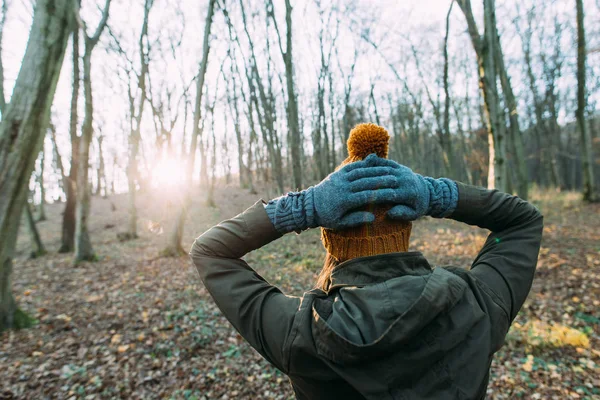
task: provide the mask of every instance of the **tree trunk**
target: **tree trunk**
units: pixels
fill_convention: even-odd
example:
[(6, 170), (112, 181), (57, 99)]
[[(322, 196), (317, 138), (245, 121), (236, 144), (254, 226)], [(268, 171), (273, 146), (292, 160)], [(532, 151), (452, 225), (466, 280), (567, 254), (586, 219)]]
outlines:
[[(282, 163), (281, 148), (278, 143), (278, 137), (275, 129), (276, 121), (276, 114), (263, 85), (258, 67), (257, 58), (254, 49), (252, 37), (248, 29), (248, 23), (246, 19), (244, 0), (239, 0), (240, 8), (244, 29), (249, 45), (251, 58), (247, 67), (246, 78), (248, 82), (250, 100), (249, 98), (248, 103), (252, 103), (256, 109), (256, 113), (263, 140), (266, 146), (272, 171), (271, 175), (274, 175), (280, 193), (284, 192), (283, 168)], [(269, 181), (269, 172), (267, 168), (263, 167), (262, 171), (265, 176), (265, 181)], [(261, 161), (266, 167), (266, 160), (262, 157), (258, 157)]]
[(72, 90), (70, 110), (70, 126), (71, 154), (69, 178), (66, 182), (66, 202), (65, 209), (63, 213), (62, 230), (61, 245), (59, 249), (59, 253), (66, 253), (74, 250), (75, 227), (75, 214), (77, 190), (76, 184), (77, 179), (79, 152), (79, 137), (77, 132), (78, 124), (78, 107), (80, 84), (79, 49), (79, 28), (77, 27), (73, 32), (72, 65), (73, 72), (72, 81)]
[(104, 196), (106, 196), (107, 192), (106, 178), (105, 173), (105, 167), (103, 153), (103, 149), (102, 147), (104, 136), (100, 136), (97, 138), (98, 144), (98, 151), (99, 165), (97, 171), (97, 184), (95, 192), (95, 195), (102, 195), (102, 189), (104, 189)]
[[(214, 208), (216, 205), (214, 198), (214, 192), (216, 180), (216, 149), (217, 145), (215, 132), (214, 115), (214, 102), (211, 108), (211, 132), (212, 144), (211, 167), (211, 178), (208, 185), (206, 205)], [(208, 146), (208, 137), (207, 139), (207, 148)]]
[(4, 117), (6, 107), (6, 103), (4, 87), (4, 71), (2, 57), (1, 58), (2, 52), (3, 32), (6, 21), (6, 18), (8, 10), (8, 0), (2, 0), (1, 11), (2, 14), (0, 18), (0, 114)]
[(458, 4), (466, 18), (469, 34), (476, 53), (479, 70), (480, 87), (484, 101), (484, 116), (488, 131), (489, 160), (488, 175), (488, 188), (495, 188), (501, 191), (506, 191), (506, 146), (504, 121), (502, 121), (499, 106), (499, 99), (497, 89), (495, 59), (495, 35), (496, 31), (495, 24), (495, 9), (494, 0), (484, 0), (484, 22), (485, 28), (484, 37), (480, 36), (472, 13), (470, 0), (458, 0)]
[(93, 134), (92, 117), (93, 119), (93, 105), (91, 81), (91, 63), (92, 47), (89, 46), (86, 40), (85, 53), (83, 57), (83, 78), (85, 110), (81, 137), (79, 141), (80, 146), (79, 151), (77, 186), (76, 219), (75, 240), (75, 254), (74, 263), (78, 263), (82, 261), (91, 261), (95, 259), (95, 255), (88, 232), (88, 223), (91, 195), (88, 182), (89, 162), (89, 149)]
[(331, 155), (330, 159), (331, 161), (328, 167), (328, 172), (333, 171), (337, 167), (336, 144), (336, 139), (335, 108), (335, 101), (333, 87), (333, 75), (328, 68), (329, 97), (330, 115), (331, 137)]
[(58, 183), (66, 198), (67, 191), (67, 187), (69, 184), (68, 178), (65, 174), (63, 165), (62, 158), (58, 149), (56, 138), (56, 131), (54, 125), (50, 122), (50, 130), (51, 138), (53, 149), (53, 156), (55, 168), (58, 172), (61, 178)]
[(509, 114), (511, 143), (513, 148), (513, 160), (516, 165), (517, 191), (518, 196), (525, 200), (528, 198), (528, 180), (523, 138), (519, 122), (519, 115), (517, 109), (517, 102), (514, 95), (509, 75), (504, 63), (504, 58), (494, 14), (494, 19), (493, 26), (495, 31), (494, 35), (495, 41), (495, 59), (497, 72), (500, 78), (501, 84)]
[(199, 67), (199, 72), (196, 81), (196, 98), (194, 106), (193, 123), (193, 127), (191, 141), (187, 163), (185, 190), (182, 201), (181, 207), (175, 222), (169, 242), (166, 247), (161, 253), (166, 256), (173, 256), (182, 255), (186, 253), (183, 249), (181, 243), (184, 225), (188, 208), (191, 202), (191, 197), (192, 183), (196, 151), (198, 144), (198, 138), (201, 130), (200, 125), (202, 117), (202, 98), (205, 79), (208, 63), (208, 58), (210, 50), (210, 36), (216, 0), (209, 0), (207, 15), (205, 22), (203, 41), (203, 52)]
[(245, 166), (243, 161), (244, 147), (240, 124), (240, 118), (238, 104), (237, 82), (234, 70), (234, 59), (232, 56), (231, 63), (231, 78), (233, 86), (232, 93), (229, 97), (230, 112), (233, 114), (234, 120), (234, 129), (237, 141), (238, 157), (239, 183), (241, 187), (249, 187), (251, 178), (249, 174), (249, 169)]
[(45, 188), (44, 183), (45, 151), (43, 141), (42, 143), (42, 148), (40, 160), (40, 171), (37, 177), (37, 182), (39, 186), (40, 190), (40, 201), (37, 218), (37, 221), (44, 221), (47, 219), (45, 211)]
[(146, 0), (144, 7), (144, 14), (140, 36), (138, 42), (141, 69), (136, 86), (140, 91), (140, 96), (137, 111), (135, 105), (135, 94), (132, 94), (130, 86), (128, 93), (131, 125), (130, 130), (127, 172), (129, 205), (129, 216), (126, 234), (120, 236), (124, 239), (134, 239), (138, 237), (137, 232), (137, 215), (136, 200), (138, 177), (138, 159), (139, 148), (141, 123), (143, 115), (145, 101), (147, 97), (146, 90), (146, 76), (148, 72), (149, 54), (147, 54), (144, 41), (148, 33), (148, 27), (149, 13), (153, 4), (153, 0)]
[(84, 85), (84, 120), (82, 126), (82, 133), (79, 143), (79, 152), (77, 186), (76, 222), (75, 229), (75, 253), (73, 261), (75, 265), (83, 261), (91, 261), (95, 260), (96, 256), (91, 243), (88, 230), (88, 220), (90, 207), (91, 193), (88, 174), (89, 170), (89, 152), (93, 134), (93, 102), (91, 78), (91, 58), (93, 50), (98, 41), (107, 21), (110, 4), (110, 0), (106, 0), (105, 7), (103, 11), (101, 20), (93, 36), (89, 37), (84, 29), (83, 83)]
[(449, 70), (448, 43), (450, 24), (450, 17), (454, 3), (452, 0), (446, 18), (446, 26), (445, 31), (443, 53), (444, 59), (443, 76), (444, 102), (443, 125), (443, 143), (442, 148), (448, 159), (449, 159), (446, 165), (449, 166), (451, 175), (456, 179), (462, 179), (462, 172), (458, 165), (456, 156), (454, 153), (450, 133), (450, 102), (451, 102), (449, 90)]
[(31, 239), (32, 249), (30, 254), (31, 258), (36, 258), (46, 254), (46, 251), (36, 226), (30, 206), (27, 203), (24, 208), (25, 208), (25, 216), (29, 231)]
[(577, 43), (578, 47), (577, 64), (577, 109), (576, 113), (577, 123), (580, 134), (580, 141), (582, 161), (583, 189), (583, 196), (584, 200), (590, 202), (597, 201), (595, 190), (595, 184), (593, 170), (593, 162), (591, 138), (585, 116), (585, 111), (587, 103), (585, 82), (586, 84), (586, 44), (584, 22), (584, 17), (583, 0), (576, 0), (577, 18)]
[(33, 21), (25, 53), (10, 102), (7, 106), (0, 122), (0, 238), (0, 316), (0, 332), (8, 328), (19, 327), (26, 323), (27, 319), (22, 312), (18, 312), (11, 290), (12, 261), (19, 227), (28, 192), (28, 183), (48, 125), (50, 109), (60, 72), (69, 35), (73, 26), (73, 11), (72, 2), (67, 0), (38, 0), (34, 10)]
[(302, 189), (302, 164), (301, 151), (302, 141), (299, 123), (299, 115), (294, 85), (292, 39), (292, 8), (290, 0), (285, 0), (286, 12), (286, 25), (287, 29), (286, 38), (286, 50), (282, 54), (285, 66), (288, 101), (288, 126), (291, 140), (290, 145), (293, 180), (293, 185), (296, 190)]

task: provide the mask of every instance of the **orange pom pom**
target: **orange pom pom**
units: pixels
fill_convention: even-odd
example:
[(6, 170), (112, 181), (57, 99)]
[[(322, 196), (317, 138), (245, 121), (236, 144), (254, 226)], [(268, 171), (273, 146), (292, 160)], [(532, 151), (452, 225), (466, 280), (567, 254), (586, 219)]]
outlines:
[(389, 135), (386, 129), (373, 123), (363, 123), (357, 125), (351, 130), (347, 144), (349, 158), (362, 160), (370, 154), (374, 153), (383, 158), (387, 158), (388, 152)]

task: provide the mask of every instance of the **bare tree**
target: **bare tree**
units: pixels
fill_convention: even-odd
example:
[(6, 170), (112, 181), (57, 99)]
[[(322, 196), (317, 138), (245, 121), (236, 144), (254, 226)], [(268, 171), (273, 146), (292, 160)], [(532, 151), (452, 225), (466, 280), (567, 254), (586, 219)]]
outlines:
[[(516, 98), (513, 92), (511, 81), (506, 67), (504, 62), (504, 58), (494, 12), (493, 16), (492, 23), (494, 46), (494, 55), (495, 67), (500, 80), (505, 101), (508, 108), (510, 142), (514, 156), (513, 160), (516, 165), (517, 189), (517, 194), (526, 201), (528, 197), (528, 179), (526, 165), (523, 139), (519, 121), (519, 117)], [(489, 7), (494, 8), (493, 2)], [(492, 9), (490, 13), (495, 11)]]
[(593, 162), (591, 138), (585, 116), (587, 103), (586, 84), (586, 43), (585, 34), (583, 0), (576, 0), (577, 20), (577, 107), (576, 115), (577, 123), (580, 134), (580, 140), (582, 160), (583, 186), (583, 196), (584, 200), (590, 202), (598, 200), (596, 196), (593, 169)]
[(105, 136), (101, 133), (97, 136), (98, 152), (98, 167), (96, 171), (97, 173), (96, 177), (97, 183), (96, 189), (95, 191), (95, 195), (101, 195), (103, 189), (105, 197), (107, 193), (107, 184), (106, 179), (104, 158), (103, 147), (103, 143)]
[(28, 230), (31, 238), (32, 246), (31, 252), (30, 254), (31, 258), (36, 258), (46, 254), (46, 251), (42, 241), (34, 219), (30, 204), (28, 202), (24, 208), (24, 212)]
[[(206, 200), (206, 205), (209, 207), (217, 207), (214, 198), (214, 193), (216, 181), (216, 149), (217, 147), (215, 129), (215, 114), (214, 112), (217, 100), (218, 88), (218, 82), (217, 84), (217, 88), (215, 88), (215, 95), (212, 104), (207, 104), (207, 110), (210, 115), (211, 120), (211, 124), (210, 128), (211, 132), (212, 143), (211, 150), (212, 148), (211, 161), (211, 176), (210, 180), (208, 184)], [(207, 148), (209, 140), (207, 136)]]
[(38, 174), (37, 172), (36, 181), (40, 191), (40, 203), (37, 209), (37, 214), (36, 221), (44, 221), (47, 219), (45, 209), (45, 202), (46, 204), (45, 196), (46, 196), (44, 180), (45, 162), (45, 153), (44, 144), (42, 144), (42, 149), (40, 153), (40, 168)]
[(478, 64), (480, 86), (485, 105), (485, 120), (488, 130), (489, 165), (488, 170), (488, 187), (506, 191), (507, 187), (506, 176), (506, 141), (505, 128), (500, 108), (497, 87), (496, 51), (497, 35), (495, 23), (495, 0), (484, 0), (484, 36), (480, 35), (472, 12), (470, 0), (456, 0), (466, 18), (467, 26), (472, 45), (475, 51)]
[(127, 56), (117, 43), (120, 51), (125, 57), (128, 64), (127, 71), (128, 83), (128, 91), (130, 132), (128, 144), (127, 180), (128, 186), (129, 208), (129, 218), (126, 232), (119, 235), (122, 240), (133, 239), (137, 238), (137, 214), (136, 199), (138, 179), (139, 175), (138, 168), (138, 158), (141, 135), (141, 124), (148, 93), (146, 88), (149, 65), (150, 53), (151, 49), (148, 40), (149, 15), (155, 0), (145, 0), (144, 5), (144, 13), (141, 31), (138, 42), (138, 47), (140, 67), (140, 72), (135, 74), (137, 81), (133, 85), (129, 78), (134, 68), (133, 63)]
[(78, 132), (78, 110), (80, 86), (80, 68), (79, 27), (73, 30), (72, 41), (72, 89), (70, 109), (70, 119), (69, 130), (71, 146), (71, 150), (70, 169), (68, 179), (65, 186), (66, 204), (63, 214), (62, 227), (61, 245), (59, 249), (59, 253), (65, 253), (73, 251), (75, 246), (75, 217), (77, 190), (77, 178), (79, 154), (79, 146), (80, 138)]
[(67, 189), (69, 182), (69, 178), (65, 175), (64, 168), (61, 155), (59, 151), (56, 136), (56, 127), (51, 123), (49, 124), (50, 134), (53, 151), (53, 160), (54, 168), (58, 171), (60, 178), (58, 184), (61, 189), (66, 197)]
[[(2, 59), (0, 58), (0, 114), (4, 117), (5, 110), (6, 106), (6, 101), (4, 89), (4, 68)], [(8, 0), (2, 0), (0, 8), (1, 15), (0, 18), (0, 55), (2, 54), (2, 47), (3, 33), (7, 15), (8, 9)]]
[(84, 38), (83, 75), (84, 97), (85, 103), (81, 137), (79, 141), (79, 153), (77, 183), (76, 224), (75, 235), (75, 250), (74, 263), (76, 264), (82, 261), (87, 261), (94, 260), (96, 256), (91, 243), (88, 230), (88, 219), (90, 207), (90, 199), (91, 195), (88, 182), (89, 160), (89, 150), (93, 135), (93, 102), (91, 78), (91, 59), (93, 50), (98, 42), (105, 27), (108, 19), (111, 0), (106, 0), (101, 19), (92, 36), (87, 35), (87, 27), (84, 21), (79, 18)]
[(26, 315), (17, 309), (12, 293), (12, 261), (21, 217), (27, 201), (28, 183), (33, 170), (36, 157), (41, 148), (49, 121), (50, 110), (62, 64), (69, 35), (73, 26), (73, 11), (72, 2), (68, 0), (39, 0), (34, 10), (33, 21), (25, 53), (9, 104), (4, 108), (0, 125), (0, 238), (0, 317), (0, 332), (8, 328), (23, 326), (29, 321)]
[(191, 201), (191, 192), (196, 150), (201, 129), (200, 123), (202, 119), (202, 110), (201, 105), (210, 49), (210, 37), (216, 1), (217, 0), (210, 0), (208, 5), (207, 16), (205, 22), (203, 41), (203, 51), (201, 60), (199, 64), (199, 71), (196, 80), (196, 97), (194, 105), (193, 120), (193, 127), (190, 147), (187, 159), (186, 178), (185, 184), (186, 190), (184, 196), (183, 203), (177, 216), (171, 233), (168, 238), (168, 242), (166, 247), (161, 253), (166, 256), (178, 256), (186, 253), (181, 244), (183, 234), (183, 230), (188, 207)]
[(299, 120), (299, 115), (294, 83), (293, 55), (292, 42), (292, 8), (290, 0), (285, 0), (286, 14), (286, 47), (284, 51), (282, 40), (275, 17), (273, 1), (269, 0), (269, 4), (268, 11), (272, 19), (277, 33), (279, 48), (284, 62), (287, 87), (287, 103), (288, 127), (291, 140), (289, 144), (291, 157), (293, 180), (293, 186), (297, 189), (302, 188), (302, 161), (301, 157), (302, 135), (300, 131)]
[[(272, 172), (275, 178), (279, 192), (284, 192), (284, 183), (281, 148), (281, 144), (276, 130), (277, 116), (274, 103), (271, 96), (266, 90), (258, 67), (258, 63), (253, 40), (248, 27), (249, 24), (246, 18), (245, 8), (243, 0), (239, 1), (243, 25), (250, 48), (250, 58), (246, 63), (246, 77), (248, 85), (249, 97), (248, 105), (252, 107), (256, 114), (258, 124), (264, 144), (267, 149), (268, 158), (271, 164)], [(268, 69), (267, 74), (269, 89), (271, 88), (270, 75)], [(262, 168), (263, 172), (268, 175), (268, 168)], [(249, 118), (255, 114), (250, 111)], [(269, 45), (267, 40), (267, 54), (269, 54), (268, 47)], [(268, 176), (265, 176), (265, 180), (268, 181)], [(261, 160), (266, 162), (266, 157)], [(261, 150), (259, 145), (256, 149)], [(250, 123), (251, 127), (255, 125)], [(266, 19), (268, 24), (269, 18)]]
[[(343, 110), (344, 108), (343, 116), (342, 131), (340, 135), (342, 144), (346, 143), (351, 129), (354, 124), (350, 102), (350, 97), (352, 92), (355, 67), (358, 59), (358, 52), (355, 48), (353, 60), (349, 73), (344, 77), (344, 83)], [(342, 76), (344, 75), (341, 64), (338, 65)], [(336, 54), (339, 62), (340, 58), (336, 50)], [(345, 153), (347, 150), (344, 150)]]

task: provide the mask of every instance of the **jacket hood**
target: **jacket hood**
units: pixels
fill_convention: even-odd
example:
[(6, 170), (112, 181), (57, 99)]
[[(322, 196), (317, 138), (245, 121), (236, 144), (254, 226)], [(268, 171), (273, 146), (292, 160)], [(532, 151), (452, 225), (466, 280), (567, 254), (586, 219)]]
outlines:
[(434, 339), (428, 337), (428, 327), (440, 313), (448, 311), (459, 301), (467, 287), (465, 280), (442, 268), (432, 268), (420, 252), (406, 252), (359, 258), (340, 264), (332, 274), (332, 284), (328, 297), (315, 300), (312, 311), (312, 334), (319, 354), (333, 362), (345, 365), (371, 361), (399, 351), (410, 352), (412, 348), (423, 357), (437, 350), (432, 347), (429, 351), (424, 344)]

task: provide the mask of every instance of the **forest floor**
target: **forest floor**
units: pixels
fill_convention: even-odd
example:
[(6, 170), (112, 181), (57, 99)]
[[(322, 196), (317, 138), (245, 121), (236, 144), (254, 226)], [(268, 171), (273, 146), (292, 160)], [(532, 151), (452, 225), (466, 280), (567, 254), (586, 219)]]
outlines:
[[(72, 267), (72, 254), (58, 254), (63, 204), (47, 205), (48, 220), (37, 224), (49, 254), (37, 259), (27, 258), (31, 247), (26, 229), (22, 229), (14, 269), (14, 292), (19, 305), (38, 321), (33, 328), (3, 334), (0, 338), (0, 399), (93, 399), (97, 398), (168, 399), (289, 399), (294, 397), (286, 377), (264, 361), (233, 329), (213, 303), (187, 257), (171, 258), (159, 257), (167, 237), (174, 208), (168, 193), (157, 191), (139, 195), (139, 239), (120, 243), (116, 236), (127, 224), (127, 195), (92, 199), (90, 235), (99, 260)], [(532, 292), (492, 365), (489, 393), (491, 399), (600, 399), (600, 205), (582, 205), (577, 193), (537, 192), (532, 200), (545, 214), (544, 238)], [(289, 294), (300, 295), (311, 288), (324, 256), (317, 229), (298, 235), (289, 235), (245, 257), (262, 276)], [(432, 264), (469, 266), (485, 239), (487, 232), (451, 221), (426, 218), (416, 222), (411, 243), (412, 249), (422, 251)], [(220, 187), (216, 194), (216, 208), (205, 207), (199, 192), (190, 210), (185, 228), (184, 245), (189, 249), (194, 238), (217, 222), (241, 212), (260, 197), (233, 187)], [(265, 200), (274, 193), (262, 193)]]

